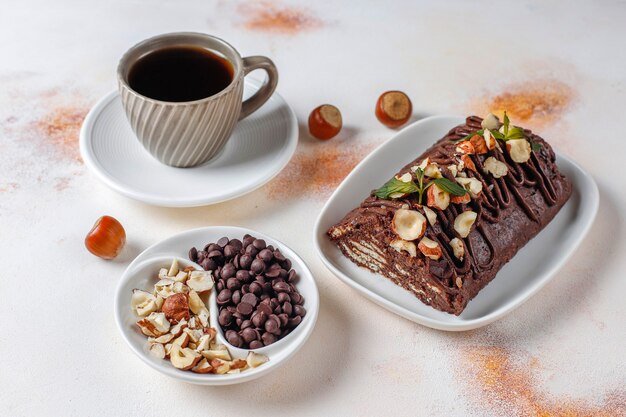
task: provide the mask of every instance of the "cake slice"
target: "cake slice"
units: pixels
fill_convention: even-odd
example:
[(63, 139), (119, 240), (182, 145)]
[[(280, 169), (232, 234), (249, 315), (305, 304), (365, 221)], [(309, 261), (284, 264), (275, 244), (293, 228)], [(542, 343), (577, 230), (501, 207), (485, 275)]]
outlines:
[(465, 124), (455, 127), (443, 138), (409, 164), (399, 170), (395, 176), (368, 197), (327, 232), (345, 256), (357, 264), (386, 277), (412, 293), (423, 302), (439, 310), (457, 315), (461, 314), (471, 299), (495, 277), (497, 273), (517, 252), (552, 220), (571, 195), (571, 183), (558, 170), (552, 148), (541, 138), (530, 131), (511, 125), (505, 113), (503, 123), (492, 114), (484, 119), (474, 116), (468, 117)]

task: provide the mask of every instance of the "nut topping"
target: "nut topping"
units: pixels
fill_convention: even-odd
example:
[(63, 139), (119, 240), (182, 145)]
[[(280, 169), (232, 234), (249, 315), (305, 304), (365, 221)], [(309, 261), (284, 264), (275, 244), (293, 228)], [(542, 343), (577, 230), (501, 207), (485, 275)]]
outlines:
[(474, 149), (476, 154), (484, 154), (488, 152), (488, 147), (485, 140), (483, 136), (477, 135), (473, 135), (469, 140), (469, 141), (472, 145)]
[(407, 241), (401, 239), (397, 239), (390, 242), (390, 246), (394, 249), (399, 252), (406, 251), (412, 257), (416, 257), (417, 253), (415, 244), (413, 242)]
[(434, 260), (438, 260), (442, 255), (442, 250), (440, 246), (437, 242), (426, 237), (425, 237), (420, 240), (418, 245), (418, 249), (427, 257)]
[(516, 139), (514, 140), (510, 140), (506, 142), (506, 147), (512, 160), (517, 163), (523, 163), (527, 162), (530, 158), (531, 154), (531, 146), (529, 142), (525, 139)]
[(463, 238), (465, 238), (470, 234), (471, 228), (475, 221), (477, 217), (477, 213), (470, 211), (465, 211), (460, 214), (455, 218), (454, 225), (455, 231)]
[(506, 164), (500, 161), (493, 157), (488, 157), (485, 161), (483, 165), (486, 172), (491, 174), (495, 178), (500, 178), (508, 174), (508, 168)]
[(154, 295), (142, 290), (134, 289), (133, 294), (131, 298), (131, 308), (135, 311), (137, 315), (141, 317), (145, 317), (154, 311), (158, 310), (157, 299)]
[(486, 130), (493, 130), (498, 129), (499, 125), (499, 118), (492, 113), (490, 113), (482, 120), (481, 125), (481, 127)]
[(420, 213), (414, 210), (400, 209), (395, 212), (391, 226), (394, 233), (404, 240), (409, 241), (417, 239), (423, 235), (426, 229), (426, 218)]
[(437, 221), (437, 215), (433, 210), (426, 206), (422, 206), (423, 209), (430, 225), (434, 227)]
[(448, 206), (450, 202), (450, 194), (440, 188), (435, 184), (434, 184), (428, 188), (427, 193), (427, 206), (441, 210), (445, 210)]
[(471, 197), (472, 198), (478, 198), (482, 190), (482, 182), (475, 178), (469, 178), (457, 177), (455, 181), (466, 189)]
[(188, 348), (183, 348), (177, 344), (173, 344), (170, 351), (170, 360), (173, 366), (179, 369), (184, 370), (188, 370), (192, 368), (199, 362), (202, 357), (202, 355), (192, 349)]
[(199, 293), (209, 290), (213, 288), (212, 271), (196, 271), (191, 272), (187, 281), (187, 286), (191, 289)]
[(456, 152), (460, 154), (472, 154), (476, 152), (472, 143), (468, 141), (464, 141), (464, 142), (459, 143), (456, 148)]
[(465, 251), (463, 243), (461, 239), (455, 237), (449, 242), (452, 249), (453, 249), (453, 253), (456, 258), (462, 261), (463, 260)]

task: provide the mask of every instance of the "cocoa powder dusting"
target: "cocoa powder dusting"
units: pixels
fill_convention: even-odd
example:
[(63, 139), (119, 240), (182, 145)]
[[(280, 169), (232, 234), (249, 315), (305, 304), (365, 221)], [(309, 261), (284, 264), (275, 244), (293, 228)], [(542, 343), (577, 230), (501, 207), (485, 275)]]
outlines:
[(372, 150), (375, 144), (361, 144), (357, 145), (349, 144), (339, 140), (329, 142), (319, 142), (306, 147), (301, 147), (284, 170), (273, 180), (268, 185), (270, 198), (296, 197), (323, 199), (330, 195), (339, 184), (358, 163)]
[(249, 30), (263, 32), (271, 32), (285, 34), (294, 34), (317, 28), (322, 26), (322, 22), (313, 14), (309, 11), (299, 8), (285, 6), (268, 2), (261, 2), (259, 3), (242, 5), (239, 10), (245, 16), (244, 27)]
[(88, 111), (88, 108), (75, 106), (62, 106), (53, 108), (35, 123), (35, 127), (44, 140), (46, 144), (51, 145), (63, 158), (73, 160), (82, 163), (79, 150), (79, 134), (82, 123)]
[(553, 398), (539, 389), (537, 379), (533, 371), (539, 367), (539, 362), (537, 358), (514, 354), (506, 348), (489, 346), (477, 346), (464, 349), (464, 355), (469, 368), (463, 371), (462, 379), (467, 381), (473, 387), (479, 387), (478, 402), (481, 407), (488, 407), (492, 414), (506, 416), (549, 416), (553, 417), (578, 416), (626, 416), (626, 390), (609, 392), (602, 403), (596, 403), (568, 398)]
[(572, 88), (563, 82), (554, 80), (538, 80), (511, 86), (501, 93), (494, 96), (492, 95), (480, 100), (472, 106), (473, 110), (479, 110), (477, 114), (481, 115), (491, 112), (501, 117), (505, 109), (512, 121), (523, 122), (532, 127), (542, 126), (558, 119), (569, 107), (574, 97), (574, 92)]

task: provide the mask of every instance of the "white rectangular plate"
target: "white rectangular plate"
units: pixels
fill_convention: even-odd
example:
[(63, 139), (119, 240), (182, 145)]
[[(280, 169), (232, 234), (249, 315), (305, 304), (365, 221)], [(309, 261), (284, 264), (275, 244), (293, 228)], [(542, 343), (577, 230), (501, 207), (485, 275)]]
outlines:
[(344, 217), (349, 211), (358, 206), (367, 195), (394, 175), (401, 167), (410, 162), (443, 136), (453, 127), (464, 122), (464, 117), (436, 116), (421, 120), (405, 128), (366, 157), (346, 178), (335, 191), (324, 207), (316, 223), (314, 239), (318, 253), (325, 265), (341, 280), (374, 302), (391, 311), (412, 321), (437, 329), (452, 331), (461, 331), (481, 327), (504, 316), (533, 295), (549, 281), (573, 253), (589, 230), (598, 209), (599, 195), (597, 187), (591, 176), (575, 163), (566, 157), (557, 153), (557, 163), (561, 172), (570, 179), (573, 185), (573, 193), (570, 199), (548, 226), (531, 241), (507, 264), (499, 271), (495, 279), (474, 298), (459, 317), (441, 312), (424, 304), (412, 294), (382, 276), (357, 266), (344, 256), (337, 247), (326, 235), (326, 231)]

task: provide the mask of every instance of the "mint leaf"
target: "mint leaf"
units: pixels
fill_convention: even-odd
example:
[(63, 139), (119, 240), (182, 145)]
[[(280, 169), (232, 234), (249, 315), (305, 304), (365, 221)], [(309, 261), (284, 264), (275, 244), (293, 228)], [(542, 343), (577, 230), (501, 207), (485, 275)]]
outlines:
[(470, 139), (472, 137), (476, 135), (481, 135), (481, 137), (484, 133), (484, 129), (482, 129), (475, 132), (469, 134), (459, 139), (452, 139), (451, 141), (456, 144)]
[(511, 127), (505, 135), (504, 139), (502, 139), (506, 141), (511, 140), (522, 139), (526, 139), (526, 136), (523, 129), (518, 127)]
[(504, 136), (507, 136), (509, 129), (510, 121), (506, 112), (507, 111), (504, 111), (503, 126), (503, 130)]
[(503, 134), (497, 130), (490, 130), (491, 134), (497, 139), (504, 140), (505, 138), (504, 134)]
[(536, 152), (537, 151), (541, 150), (543, 146), (539, 143), (535, 142), (531, 142), (531, 150)]
[(440, 189), (456, 196), (464, 196), (467, 192), (462, 186), (455, 182), (453, 182), (446, 178), (440, 178), (432, 179), (432, 183), (436, 184)]
[(391, 195), (395, 193), (408, 194), (413, 193), (419, 191), (419, 188), (413, 181), (405, 182), (399, 180), (394, 177), (374, 192), (374, 195), (380, 198), (384, 199), (388, 199)]

